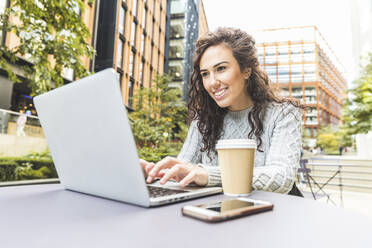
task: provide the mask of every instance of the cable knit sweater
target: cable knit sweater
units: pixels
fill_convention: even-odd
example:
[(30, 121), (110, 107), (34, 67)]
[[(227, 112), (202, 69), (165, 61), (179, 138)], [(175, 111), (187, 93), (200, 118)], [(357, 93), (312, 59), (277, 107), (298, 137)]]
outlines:
[[(269, 105), (264, 118), (261, 150), (264, 152), (256, 151), (255, 156), (253, 183), (253, 188), (257, 190), (262, 190), (281, 193), (287, 193), (292, 189), (296, 176), (296, 170), (299, 165), (301, 144), (301, 126), (302, 112), (293, 106), (287, 103), (279, 104), (274, 103)], [(188, 134), (182, 149), (178, 156), (178, 159), (200, 165), (208, 170), (208, 182), (207, 186), (221, 186), (221, 181), (220, 170), (218, 164), (218, 158), (215, 150), (210, 153), (211, 159), (207, 156), (207, 152), (201, 152), (202, 142), (202, 137), (197, 127), (197, 121), (195, 120), (191, 123)], [(251, 128), (248, 121), (248, 114), (252, 107), (241, 111), (229, 111), (226, 115), (223, 121), (223, 134), (221, 139), (243, 139), (247, 138)], [(257, 143), (257, 139), (253, 137)]]

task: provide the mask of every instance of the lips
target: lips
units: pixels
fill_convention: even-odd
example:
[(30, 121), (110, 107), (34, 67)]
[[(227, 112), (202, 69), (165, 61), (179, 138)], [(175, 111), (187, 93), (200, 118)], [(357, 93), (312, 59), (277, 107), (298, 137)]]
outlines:
[(227, 88), (222, 88), (215, 91), (213, 93), (216, 100), (220, 100), (221, 99), (226, 95), (228, 88), (226, 87)]

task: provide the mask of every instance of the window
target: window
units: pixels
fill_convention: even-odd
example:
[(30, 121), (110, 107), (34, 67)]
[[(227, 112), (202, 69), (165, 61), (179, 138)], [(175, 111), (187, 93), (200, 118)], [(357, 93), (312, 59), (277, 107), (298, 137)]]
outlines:
[(156, 3), (157, 2), (153, 1), (153, 12), (152, 10), (153, 13), (154, 18), (156, 15)]
[(152, 32), (151, 37), (153, 41), (155, 37), (155, 22), (153, 19), (152, 26)]
[(300, 54), (292, 54), (290, 60), (292, 62), (301, 62), (302, 60), (302, 55)]
[(315, 73), (316, 67), (316, 65), (314, 64), (305, 64), (304, 67), (304, 73), (307, 74)]
[(286, 75), (279, 75), (278, 78), (278, 82), (281, 83), (288, 83), (289, 81), (289, 75), (288, 74)]
[(277, 67), (275, 66), (266, 66), (265, 68), (265, 72), (266, 71), (268, 75), (276, 75)]
[(160, 70), (161, 66), (162, 63), (161, 63), (164, 59), (164, 57), (160, 54), (160, 50), (158, 53), (158, 66), (157, 71), (162, 71)]
[(130, 77), (134, 77), (135, 61), (135, 54), (132, 50), (131, 53), (129, 67), (129, 75)]
[(118, 68), (122, 68), (123, 57), (122, 53), (123, 49), (123, 42), (120, 37), (118, 40), (117, 46), (116, 57), (116, 64)]
[(144, 57), (145, 51), (145, 42), (146, 38), (145, 34), (142, 34), (141, 45), (141, 53)]
[(305, 44), (303, 50), (304, 54), (311, 54), (315, 52), (315, 45), (313, 44)]
[(144, 75), (143, 77), (144, 74), (143, 72), (144, 70), (144, 63), (146, 62), (142, 61), (140, 64), (140, 74), (139, 79), (141, 83), (142, 86), (144, 84), (144, 80), (143, 82), (144, 79)]
[(136, 26), (135, 22), (132, 22), (131, 35), (131, 44), (134, 48), (135, 47), (136, 37)]
[(130, 98), (129, 101), (129, 105), (132, 106), (132, 100), (131, 98), (133, 97), (134, 87), (134, 80), (132, 79), (130, 79), (128, 83), (128, 87), (129, 97)]
[(186, 1), (184, 0), (171, 0), (171, 13), (174, 14), (184, 13), (186, 9)]
[(124, 31), (125, 17), (125, 10), (123, 6), (122, 5), (120, 9), (119, 22), (119, 33), (123, 35), (124, 35)]
[(132, 0), (133, 5), (132, 9), (132, 13), (135, 17), (137, 14), (137, 0)]
[(144, 30), (146, 28), (147, 14), (147, 9), (144, 9), (142, 19), (142, 26)]
[(119, 72), (118, 71), (119, 75), (119, 79), (120, 89), (122, 87), (123, 73)]
[(184, 48), (184, 41), (182, 40), (172, 40), (170, 41), (169, 54), (169, 58), (183, 58)]
[(184, 37), (184, 32), (185, 34), (184, 27), (184, 20), (182, 19), (173, 19), (175, 20), (171, 20), (170, 27), (170, 38), (180, 38)]
[(289, 65), (279, 65), (278, 68), (278, 75), (289, 75)]
[(172, 76), (174, 80), (182, 80), (183, 78), (183, 62), (181, 61), (170, 61), (169, 66), (169, 74)]
[(154, 45), (152, 43), (151, 46), (151, 53), (150, 62), (152, 65), (154, 61), (153, 60), (154, 49)]
[(153, 70), (154, 69), (150, 68), (150, 73), (149, 86), (151, 88), (153, 77)]
[(290, 46), (291, 54), (293, 55), (297, 54), (301, 54), (302, 49), (301, 45), (292, 45)]
[(266, 54), (264, 55), (269, 56), (274, 56), (276, 55), (276, 51), (275, 47), (271, 47), (273, 46), (269, 47), (267, 47), (266, 46), (265, 51)]

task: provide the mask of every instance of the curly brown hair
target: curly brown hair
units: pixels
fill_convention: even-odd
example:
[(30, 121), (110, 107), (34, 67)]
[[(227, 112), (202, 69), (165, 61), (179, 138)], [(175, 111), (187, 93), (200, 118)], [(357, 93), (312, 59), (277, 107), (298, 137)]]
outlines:
[(248, 115), (248, 121), (251, 127), (248, 138), (252, 139), (254, 135), (258, 141), (257, 150), (263, 152), (260, 150), (262, 142), (261, 137), (263, 130), (263, 125), (265, 113), (270, 103), (288, 103), (299, 108), (307, 108), (298, 101), (294, 99), (282, 98), (277, 96), (270, 87), (270, 82), (266, 73), (260, 69), (254, 38), (247, 33), (239, 29), (229, 28), (219, 28), (214, 32), (210, 32), (199, 38), (196, 44), (196, 48), (194, 56), (193, 70), (190, 81), (188, 109), (189, 111), (190, 120), (198, 120), (197, 126), (202, 136), (203, 145), (201, 149), (202, 152), (208, 151), (208, 157), (211, 151), (215, 151), (215, 146), (218, 139), (222, 136), (223, 120), (229, 109), (219, 107), (203, 86), (203, 81), (200, 72), (200, 61), (205, 51), (210, 47), (222, 44), (227, 45), (232, 51), (234, 57), (237, 61), (242, 72), (247, 68), (251, 68), (251, 74), (245, 83), (245, 88), (253, 103), (252, 109)]

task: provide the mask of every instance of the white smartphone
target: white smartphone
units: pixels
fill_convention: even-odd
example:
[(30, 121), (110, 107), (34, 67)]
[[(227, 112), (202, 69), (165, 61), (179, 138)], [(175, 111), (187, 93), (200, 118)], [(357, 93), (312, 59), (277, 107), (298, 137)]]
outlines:
[(229, 199), (218, 202), (202, 204), (193, 206), (189, 205), (182, 208), (182, 214), (191, 217), (199, 219), (204, 221), (211, 222), (217, 222), (230, 219), (236, 218), (242, 216), (249, 215), (273, 209), (273, 204), (269, 202), (257, 200), (246, 198), (238, 198), (234, 199)]

